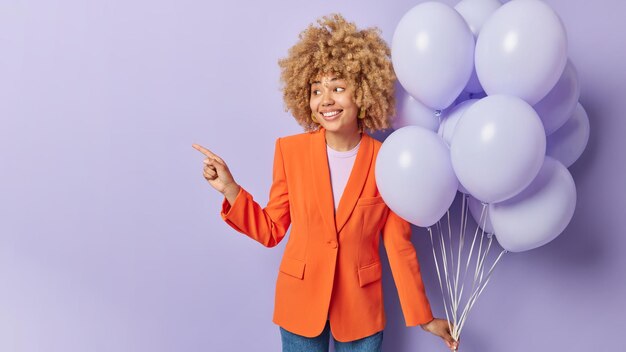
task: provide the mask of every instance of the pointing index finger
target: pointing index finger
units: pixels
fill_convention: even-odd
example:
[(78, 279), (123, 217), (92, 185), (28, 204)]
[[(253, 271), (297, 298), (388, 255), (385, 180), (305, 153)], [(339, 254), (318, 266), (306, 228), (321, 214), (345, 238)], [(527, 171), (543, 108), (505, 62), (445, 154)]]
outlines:
[(209, 150), (197, 144), (192, 144), (192, 147), (200, 152), (205, 155), (212, 158), (216, 158), (217, 156)]

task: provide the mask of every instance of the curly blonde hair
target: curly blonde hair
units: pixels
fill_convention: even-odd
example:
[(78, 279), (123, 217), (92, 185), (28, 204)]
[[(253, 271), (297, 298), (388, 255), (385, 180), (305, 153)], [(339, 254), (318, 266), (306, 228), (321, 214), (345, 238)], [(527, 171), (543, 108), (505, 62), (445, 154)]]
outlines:
[(309, 102), (313, 80), (321, 74), (334, 74), (345, 80), (354, 87), (354, 99), (357, 106), (365, 111), (365, 119), (359, 119), (360, 126), (372, 131), (381, 130), (389, 127), (391, 117), (395, 115), (394, 83), (396, 79), (390, 59), (390, 49), (381, 37), (379, 28), (357, 29), (355, 24), (347, 21), (339, 13), (317, 19), (318, 26), (312, 24), (299, 35), (299, 41), (289, 49), (288, 56), (279, 61), (283, 94), (286, 110), (291, 112), (299, 124), (308, 132), (319, 129), (319, 125), (312, 121)]

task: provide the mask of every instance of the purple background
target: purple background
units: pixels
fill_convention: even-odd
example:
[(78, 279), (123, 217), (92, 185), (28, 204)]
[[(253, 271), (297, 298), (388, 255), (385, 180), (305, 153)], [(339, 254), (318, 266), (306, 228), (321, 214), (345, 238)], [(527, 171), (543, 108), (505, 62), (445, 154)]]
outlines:
[[(221, 198), (202, 178), (202, 156), (190, 147), (195, 141), (213, 150), (227, 161), (236, 179), (264, 205), (268, 198), (275, 138), (302, 131), (283, 108), (277, 62), (297, 39), (298, 33), (319, 16), (339, 11), (361, 27), (379, 26), (388, 42), (400, 17), (420, 1), (229, 1), (225, 2), (145, 0), (41, 1), (0, 0), (0, 351), (280, 351), (279, 329), (271, 322), (275, 279), (285, 241), (271, 251), (229, 228), (219, 217)], [(559, 238), (538, 250), (506, 255), (463, 331), (461, 351), (622, 351), (622, 316), (626, 311), (625, 237), (626, 119), (626, 79), (624, 42), (626, 3), (621, 1), (549, 0), (568, 28), (570, 57), (578, 69), (582, 86), (581, 102), (591, 117), (591, 136), (586, 152), (570, 169), (576, 181), (579, 199), (573, 221)], [(384, 346), (387, 351), (445, 351), (439, 339), (416, 328), (406, 328), (387, 263), (384, 278), (388, 318)], [(414, 232), (427, 290), (436, 315), (444, 316), (426, 230), (417, 227)]]

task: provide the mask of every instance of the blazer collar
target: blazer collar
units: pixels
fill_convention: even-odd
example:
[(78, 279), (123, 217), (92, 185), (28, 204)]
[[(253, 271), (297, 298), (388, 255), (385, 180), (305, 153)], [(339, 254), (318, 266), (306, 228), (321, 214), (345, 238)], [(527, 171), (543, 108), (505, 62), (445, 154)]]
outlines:
[(362, 135), (361, 141), (354, 165), (343, 193), (335, 216), (333, 198), (327, 154), (324, 128), (321, 128), (312, 134), (310, 146), (310, 154), (314, 177), (315, 195), (319, 209), (325, 222), (329, 228), (332, 228), (334, 232), (339, 233), (349, 218), (354, 208), (363, 188), (369, 172), (373, 154), (373, 144), (370, 136), (365, 131)]

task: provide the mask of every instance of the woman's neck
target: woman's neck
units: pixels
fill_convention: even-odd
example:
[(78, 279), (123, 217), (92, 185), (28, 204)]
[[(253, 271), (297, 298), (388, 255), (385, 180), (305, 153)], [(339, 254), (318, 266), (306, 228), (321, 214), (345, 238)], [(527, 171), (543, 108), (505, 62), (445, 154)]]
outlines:
[(326, 129), (325, 136), (326, 144), (332, 149), (336, 151), (347, 151), (351, 150), (357, 146), (360, 141), (361, 137), (361, 133), (357, 130), (353, 132), (347, 133), (331, 132)]

